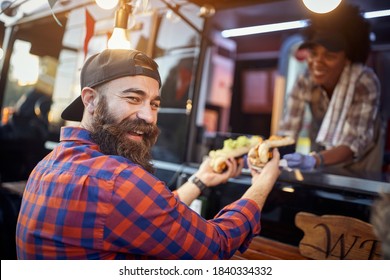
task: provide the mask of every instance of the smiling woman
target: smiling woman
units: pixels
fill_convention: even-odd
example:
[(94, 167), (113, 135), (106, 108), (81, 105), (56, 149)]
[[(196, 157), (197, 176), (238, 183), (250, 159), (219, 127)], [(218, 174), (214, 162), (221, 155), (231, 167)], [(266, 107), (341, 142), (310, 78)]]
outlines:
[(326, 48), (321, 45), (316, 45), (312, 47), (307, 59), (308, 67), (312, 74), (313, 82), (323, 87), (327, 93), (330, 99), (337, 84), (343, 70), (348, 61), (344, 51), (330, 51)]
[[(317, 153), (301, 156), (301, 162), (293, 162), (288, 160), (297, 157), (286, 155), (289, 167), (307, 169), (319, 168), (338, 165), (345, 168), (380, 172), (382, 164), (382, 155), (376, 147), (381, 145), (383, 136), (379, 134), (380, 126), (374, 128), (371, 124), (380, 122), (380, 116), (378, 112), (380, 96), (379, 80), (373, 71), (365, 65), (370, 50), (369, 24), (362, 16), (358, 7), (345, 4), (341, 4), (333, 13), (324, 15), (313, 15), (310, 26), (305, 29), (305, 41), (299, 48), (309, 49), (309, 55), (307, 59), (308, 71), (299, 77), (287, 101), (286, 113), (280, 125), (279, 133), (297, 138), (302, 126), (306, 103), (312, 116), (309, 134), (311, 142), (311, 150)], [(360, 32), (354, 32), (355, 28), (359, 28)]]

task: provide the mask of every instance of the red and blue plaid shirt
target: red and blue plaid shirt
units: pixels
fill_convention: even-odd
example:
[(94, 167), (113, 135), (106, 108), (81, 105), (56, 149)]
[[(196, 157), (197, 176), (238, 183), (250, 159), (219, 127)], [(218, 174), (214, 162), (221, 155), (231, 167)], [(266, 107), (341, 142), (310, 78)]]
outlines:
[(139, 166), (120, 156), (105, 155), (99, 151), (99, 147), (93, 143), (87, 130), (73, 127), (66, 127), (61, 130), (61, 143), (37, 165), (31, 174), (26, 187), (18, 220), (16, 238), (18, 259), (140, 259), (144, 258), (165, 259), (229, 259), (237, 249), (244, 251), (254, 235), (260, 232), (260, 210), (252, 200), (241, 199), (227, 206), (212, 220), (206, 220), (181, 202), (176, 194), (168, 189), (165, 184)]

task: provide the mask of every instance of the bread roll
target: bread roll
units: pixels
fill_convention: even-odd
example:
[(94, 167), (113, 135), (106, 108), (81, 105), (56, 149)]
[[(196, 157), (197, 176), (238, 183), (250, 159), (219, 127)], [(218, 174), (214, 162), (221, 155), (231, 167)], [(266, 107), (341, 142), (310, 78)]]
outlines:
[(263, 139), (259, 136), (253, 136), (249, 138), (245, 136), (239, 136), (236, 140), (230, 139), (224, 140), (224, 148), (217, 150), (213, 150), (209, 152), (209, 156), (211, 160), (210, 164), (213, 169), (213, 171), (217, 173), (221, 173), (225, 170), (226, 166), (226, 162), (228, 158), (238, 158), (243, 156), (248, 153), (250, 149), (263, 141)]
[(248, 159), (253, 168), (257, 168), (255, 167), (262, 168), (272, 157), (272, 148), (281, 147), (291, 145), (295, 143), (294, 139), (288, 136), (279, 136), (273, 135), (268, 139), (264, 140), (261, 144), (259, 144), (252, 148), (248, 153)]

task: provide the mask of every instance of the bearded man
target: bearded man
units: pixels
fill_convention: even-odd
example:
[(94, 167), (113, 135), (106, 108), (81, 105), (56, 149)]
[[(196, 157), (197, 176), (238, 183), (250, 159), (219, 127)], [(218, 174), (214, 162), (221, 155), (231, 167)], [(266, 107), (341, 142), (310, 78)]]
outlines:
[(233, 158), (227, 160), (227, 171), (221, 174), (214, 174), (207, 159), (189, 181), (172, 193), (161, 180), (152, 175), (151, 148), (158, 137), (157, 115), (160, 104), (160, 92), (161, 82), (155, 61), (140, 52), (132, 50), (106, 50), (87, 59), (81, 71), (81, 95), (64, 110), (62, 116), (65, 120), (80, 121), (80, 127), (63, 127), (61, 131), (61, 143), (35, 167), (29, 178), (24, 195), (18, 220), (16, 238), (18, 259), (229, 259), (237, 249), (244, 251), (253, 237), (260, 232), (260, 211), (279, 174), (279, 152), (274, 150), (274, 156), (260, 174), (254, 172), (253, 184), (240, 199), (227, 206), (213, 220), (205, 220), (187, 206), (200, 195), (203, 188), (216, 186), (239, 174), (244, 162), (237, 163)]

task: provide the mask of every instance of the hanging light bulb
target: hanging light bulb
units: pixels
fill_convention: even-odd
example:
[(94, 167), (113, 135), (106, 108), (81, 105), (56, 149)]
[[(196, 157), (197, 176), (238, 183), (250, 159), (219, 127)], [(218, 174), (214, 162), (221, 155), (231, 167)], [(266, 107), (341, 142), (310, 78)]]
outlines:
[(316, 13), (327, 13), (333, 10), (340, 4), (342, 0), (303, 0), (304, 5), (310, 10)]
[(126, 29), (120, 28), (115, 27), (111, 36), (109, 40), (108, 41), (108, 48), (111, 49), (131, 49), (131, 44), (129, 39), (127, 33)]
[(96, 3), (100, 8), (108, 10), (112, 9), (117, 6), (117, 5), (119, 1), (120, 0), (95, 0)]
[(127, 34), (127, 28), (129, 16), (131, 10), (131, 6), (129, 6), (126, 2), (126, 0), (121, 0), (120, 6), (118, 10), (116, 11), (115, 16), (115, 24), (113, 32), (109, 40), (108, 41), (108, 48), (111, 49), (129, 49), (131, 48), (131, 44)]

